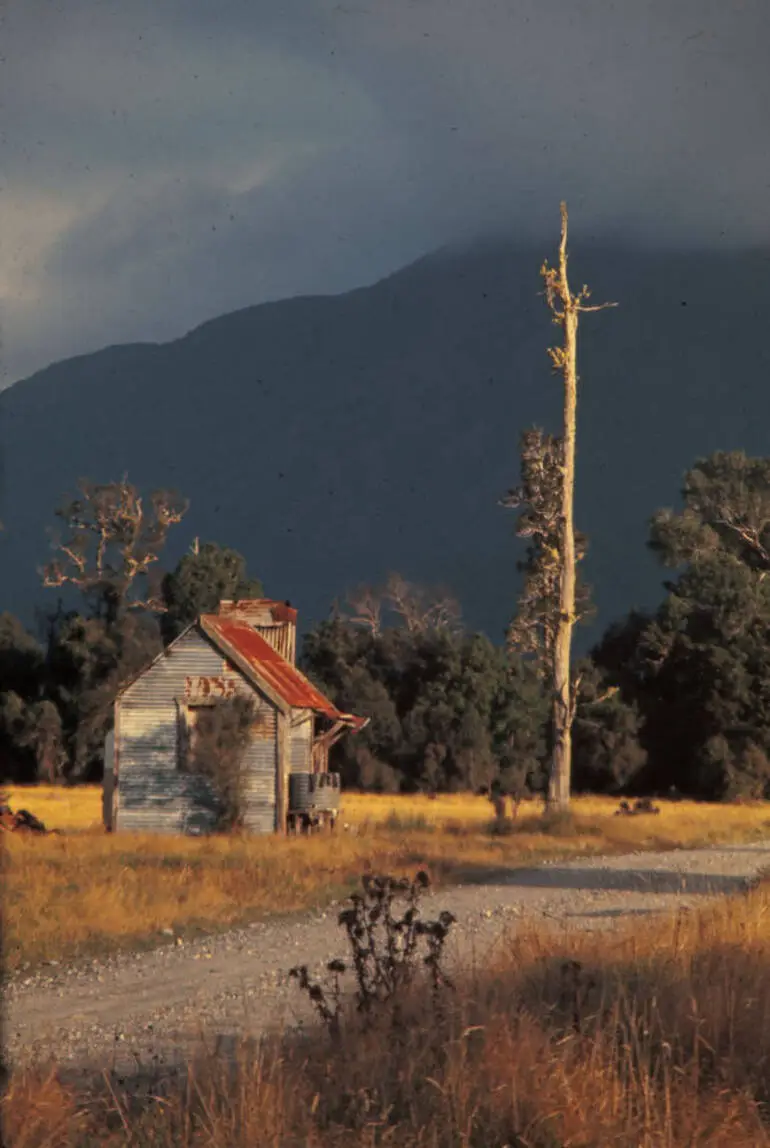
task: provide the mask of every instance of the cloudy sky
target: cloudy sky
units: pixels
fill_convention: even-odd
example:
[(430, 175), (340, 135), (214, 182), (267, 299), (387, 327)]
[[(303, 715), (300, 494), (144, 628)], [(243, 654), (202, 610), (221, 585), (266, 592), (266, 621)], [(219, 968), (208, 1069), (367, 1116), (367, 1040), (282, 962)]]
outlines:
[(558, 200), (567, 197), (573, 232), (585, 238), (627, 235), (640, 242), (674, 246), (764, 244), (770, 242), (770, 4), (763, 0), (220, 0), (19, 0), (6, 6), (1, 30), (0, 281), (3, 335), (2, 386), (60, 358), (120, 341), (172, 339), (209, 317), (252, 303), (308, 292), (336, 292), (375, 280), (440, 244), (489, 233), (552, 247), (558, 226)]

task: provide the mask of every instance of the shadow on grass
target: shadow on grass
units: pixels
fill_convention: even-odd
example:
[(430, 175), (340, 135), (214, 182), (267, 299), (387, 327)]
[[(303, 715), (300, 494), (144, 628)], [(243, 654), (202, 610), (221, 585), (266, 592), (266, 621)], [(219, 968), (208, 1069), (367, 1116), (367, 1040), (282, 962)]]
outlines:
[(608, 919), (623, 918), (652, 915), (657, 911), (653, 908), (610, 908), (598, 910), (581, 910), (563, 912), (559, 915), (565, 918), (587, 919)]
[(541, 868), (527, 867), (504, 869), (478, 865), (463, 865), (460, 871), (463, 884), (498, 885), (510, 887), (681, 895), (716, 895), (742, 892), (755, 882), (753, 878), (704, 872), (675, 872), (642, 868), (621, 870), (607, 867), (593, 866), (584, 868), (548, 865)]

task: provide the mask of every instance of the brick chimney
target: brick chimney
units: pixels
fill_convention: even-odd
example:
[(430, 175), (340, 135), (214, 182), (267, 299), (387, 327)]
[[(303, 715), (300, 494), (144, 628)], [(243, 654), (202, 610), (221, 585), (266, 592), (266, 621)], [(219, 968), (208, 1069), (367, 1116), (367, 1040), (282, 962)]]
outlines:
[(288, 601), (280, 602), (268, 599), (245, 599), (240, 601), (224, 600), (220, 601), (218, 610), (219, 614), (244, 622), (251, 626), (279, 653), (290, 663), (295, 664), (296, 658), (296, 626), (297, 612)]

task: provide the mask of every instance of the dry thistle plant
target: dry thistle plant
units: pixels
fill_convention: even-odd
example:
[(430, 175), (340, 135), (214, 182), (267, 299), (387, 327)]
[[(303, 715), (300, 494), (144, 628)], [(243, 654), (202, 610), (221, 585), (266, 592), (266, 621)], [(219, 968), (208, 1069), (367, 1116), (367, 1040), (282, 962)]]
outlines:
[(357, 1011), (372, 1020), (377, 1006), (397, 1004), (404, 989), (413, 983), (421, 966), (427, 968), (435, 1003), (441, 989), (454, 987), (442, 966), (445, 943), (456, 918), (444, 909), (435, 921), (424, 921), (421, 916), (420, 899), (429, 882), (428, 874), (420, 870), (413, 880), (365, 874), (362, 878), (363, 893), (353, 893), (349, 907), (340, 912), (338, 920), (346, 935), (350, 956), (349, 964), (339, 958), (327, 964), (328, 976), (325, 983), (311, 980), (306, 966), (292, 967), (289, 974), (309, 996), (322, 1020), (333, 1035), (339, 1035), (343, 1008), (342, 977), (350, 968), (354, 972), (356, 985), (355, 998)]

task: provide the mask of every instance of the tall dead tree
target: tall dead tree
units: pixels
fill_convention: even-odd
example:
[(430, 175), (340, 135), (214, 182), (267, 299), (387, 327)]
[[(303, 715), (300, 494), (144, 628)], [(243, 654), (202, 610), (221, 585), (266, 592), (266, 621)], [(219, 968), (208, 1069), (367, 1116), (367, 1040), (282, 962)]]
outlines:
[(559, 557), (560, 561), (559, 604), (554, 645), (553, 668), (552, 759), (547, 798), (549, 807), (558, 811), (568, 810), (570, 802), (572, 751), (572, 725), (576, 700), (571, 682), (571, 644), (573, 627), (575, 623), (576, 556), (573, 512), (575, 477), (577, 396), (578, 383), (577, 364), (577, 342), (579, 314), (611, 308), (615, 303), (587, 304), (590, 293), (585, 285), (574, 295), (568, 283), (568, 216), (566, 203), (561, 203), (561, 231), (558, 266), (553, 269), (544, 262), (541, 272), (545, 287), (545, 296), (555, 324), (563, 329), (563, 345), (548, 350), (555, 371), (562, 375), (564, 387), (563, 423), (563, 446)]
[(578, 373), (577, 368), (577, 334), (580, 313), (599, 311), (617, 304), (587, 304), (590, 294), (585, 284), (577, 294), (570, 290), (567, 271), (568, 214), (565, 202), (561, 204), (561, 233), (557, 266), (552, 268), (545, 262), (541, 269), (546, 301), (555, 324), (563, 329), (563, 345), (547, 350), (555, 372), (562, 376), (564, 389), (562, 437), (558, 438), (536, 430), (525, 433), (522, 442), (522, 485), (508, 494), (502, 504), (512, 508), (527, 506), (518, 523), (517, 534), (529, 540), (527, 560), (519, 566), (526, 574), (518, 614), (509, 631), (509, 642), (523, 653), (538, 655), (543, 678), (551, 688), (552, 706), (550, 737), (551, 759), (547, 801), (550, 809), (566, 812), (570, 803), (572, 755), (572, 728), (579, 684), (571, 680), (571, 648), (573, 627), (590, 602), (588, 589), (578, 584), (577, 565), (587, 549), (584, 537), (575, 534), (574, 505)]

